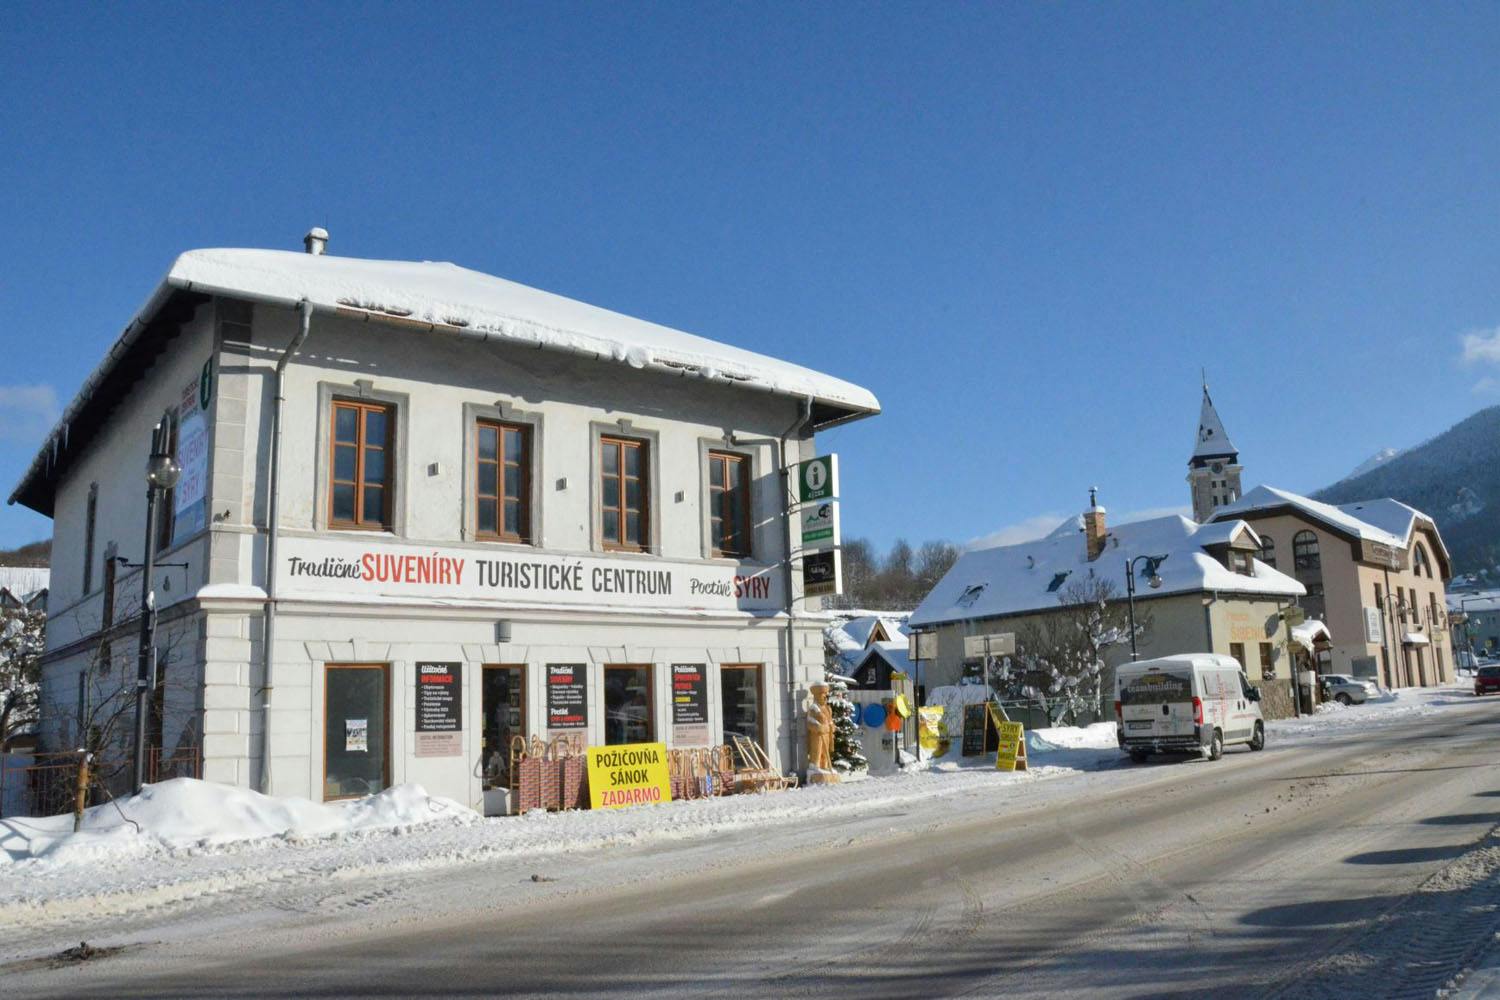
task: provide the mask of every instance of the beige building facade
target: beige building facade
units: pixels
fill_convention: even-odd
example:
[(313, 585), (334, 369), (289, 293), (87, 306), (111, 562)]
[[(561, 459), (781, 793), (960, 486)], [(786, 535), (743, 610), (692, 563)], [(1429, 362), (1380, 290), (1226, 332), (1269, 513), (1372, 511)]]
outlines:
[(1432, 518), (1390, 498), (1336, 506), (1262, 485), (1214, 514), (1216, 521), (1241, 520), (1251, 525), (1261, 539), (1260, 562), (1295, 577), (1308, 591), (1301, 603), (1308, 616), (1326, 622), (1332, 645), (1318, 657), (1319, 672), (1349, 674), (1374, 681), (1387, 688), (1440, 684), (1454, 679), (1454, 662), (1448, 628), (1445, 584), (1451, 573), (1448, 554)]

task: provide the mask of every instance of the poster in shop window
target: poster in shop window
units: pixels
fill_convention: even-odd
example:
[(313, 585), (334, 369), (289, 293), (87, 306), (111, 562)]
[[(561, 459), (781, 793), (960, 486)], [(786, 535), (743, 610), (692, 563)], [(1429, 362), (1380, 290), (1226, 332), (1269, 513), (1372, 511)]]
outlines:
[(368, 751), (368, 720), (364, 718), (345, 720), (345, 752), (358, 752), (362, 753)]
[(417, 662), (416, 667), (416, 736), (415, 755), (420, 757), (441, 756), (457, 756), (462, 754), (462, 664), (457, 662)]
[(672, 664), (671, 669), (673, 746), (707, 746), (710, 742), (708, 712), (708, 702), (705, 666), (700, 664)]
[(584, 664), (549, 664), (546, 669), (546, 724), (548, 739), (562, 737), (572, 742), (580, 751), (587, 744), (587, 713), (586, 668)]

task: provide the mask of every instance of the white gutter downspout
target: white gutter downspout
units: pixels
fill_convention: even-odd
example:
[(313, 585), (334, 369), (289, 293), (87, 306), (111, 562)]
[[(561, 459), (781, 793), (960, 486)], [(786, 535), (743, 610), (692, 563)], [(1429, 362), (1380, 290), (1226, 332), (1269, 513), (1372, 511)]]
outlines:
[(784, 492), (783, 497), (786, 504), (784, 578), (787, 620), (786, 629), (786, 701), (792, 756), (791, 769), (798, 770), (798, 736), (799, 728), (796, 724), (796, 689), (795, 667), (797, 650), (794, 623), (794, 591), (792, 509), (795, 503), (796, 489), (792, 481), (788, 450), (789, 437), (795, 433), (800, 437), (810, 423), (813, 398), (807, 395), (803, 401), (801, 413), (780, 437), (780, 478)]
[(266, 601), (264, 617), (263, 654), (262, 755), (261, 792), (271, 794), (272, 704), (274, 685), (274, 662), (279, 526), (279, 476), (282, 453), (282, 411), (284, 400), (285, 372), (293, 355), (308, 337), (313, 310), (312, 303), (305, 299), (298, 303), (301, 317), (299, 331), (278, 359), (275, 370), (275, 384), (271, 420), (272, 442), (268, 475), (266, 566)]

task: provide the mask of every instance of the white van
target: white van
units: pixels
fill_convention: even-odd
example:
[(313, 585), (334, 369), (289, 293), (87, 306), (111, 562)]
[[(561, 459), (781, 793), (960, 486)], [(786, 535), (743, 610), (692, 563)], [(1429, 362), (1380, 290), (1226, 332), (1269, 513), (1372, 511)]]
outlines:
[(1225, 745), (1243, 743), (1255, 752), (1265, 748), (1265, 734), (1258, 689), (1250, 685), (1235, 658), (1209, 653), (1179, 655), (1120, 664), (1116, 672), (1117, 743), (1138, 763), (1152, 753), (1198, 753), (1211, 760), (1219, 760)]

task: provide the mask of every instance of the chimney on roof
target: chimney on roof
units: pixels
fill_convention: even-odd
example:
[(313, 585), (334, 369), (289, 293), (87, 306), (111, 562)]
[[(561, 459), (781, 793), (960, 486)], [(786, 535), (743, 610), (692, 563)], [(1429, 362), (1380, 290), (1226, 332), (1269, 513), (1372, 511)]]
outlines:
[(324, 254), (329, 237), (328, 231), (321, 227), (314, 227), (307, 232), (303, 239), (305, 252), (311, 255), (320, 255)]
[(1097, 503), (1097, 486), (1090, 489), (1090, 507), (1083, 515), (1083, 531), (1086, 541), (1087, 559), (1092, 562), (1097, 559), (1104, 550), (1108, 535), (1106, 524), (1106, 510)]

